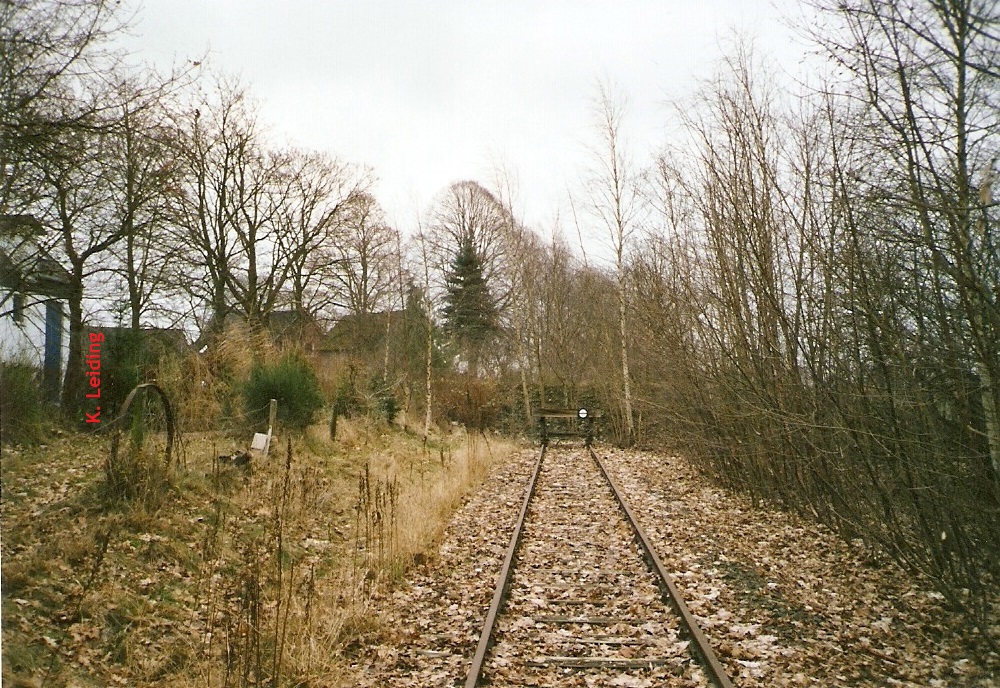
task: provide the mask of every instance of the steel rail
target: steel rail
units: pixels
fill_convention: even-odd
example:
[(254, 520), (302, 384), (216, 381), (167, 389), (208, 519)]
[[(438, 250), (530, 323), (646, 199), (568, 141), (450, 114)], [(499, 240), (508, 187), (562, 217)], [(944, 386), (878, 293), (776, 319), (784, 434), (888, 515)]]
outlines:
[(533, 470), (519, 514), (498, 579), (497, 585), (478, 643), (465, 683), (465, 688), (475, 688), (480, 678), (485, 660), (493, 641), (493, 634), (497, 618), (502, 610), (509, 588), (515, 560), (530, 502), (534, 493), (542, 462), (546, 453), (546, 447), (543, 445)]
[(596, 454), (591, 447), (590, 453), (602, 474), (611, 488), (618, 503), (625, 514), (648, 563), (652, 566), (664, 585), (669, 602), (680, 618), (683, 626), (693, 641), (696, 653), (709, 673), (713, 683), (720, 688), (734, 688), (725, 670), (693, 615), (684, 602), (672, 578), (666, 570), (645, 533), (621, 494), (616, 484)]

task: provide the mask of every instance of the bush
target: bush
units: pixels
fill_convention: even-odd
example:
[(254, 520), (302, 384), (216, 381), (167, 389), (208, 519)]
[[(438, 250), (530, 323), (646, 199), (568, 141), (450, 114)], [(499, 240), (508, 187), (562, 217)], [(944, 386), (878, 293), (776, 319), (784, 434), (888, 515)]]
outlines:
[(288, 354), (275, 364), (256, 364), (252, 367), (249, 379), (244, 387), (243, 394), (244, 408), (249, 419), (256, 424), (266, 426), (268, 415), (268, 403), (272, 398), (277, 400), (277, 416), (280, 422), (295, 429), (303, 429), (312, 423), (314, 415), (323, 405), (323, 399), (315, 373), (307, 361), (295, 354)]
[(140, 502), (148, 508), (157, 507), (170, 483), (170, 467), (162, 454), (147, 445), (141, 418), (135, 417), (125, 440), (115, 437), (109, 457), (105, 463), (105, 476), (104, 493), (109, 502)]
[(36, 380), (36, 368), (26, 363), (14, 361), (0, 363), (0, 383), (4, 391), (0, 395), (0, 438), (5, 443), (35, 443), (40, 437), (40, 424), (43, 418), (43, 403), (40, 390)]
[(148, 379), (150, 368), (155, 365), (155, 356), (150, 350), (145, 333), (131, 330), (120, 330), (105, 335), (104, 351), (102, 352), (101, 389), (101, 405), (111, 412), (111, 417), (117, 416), (125, 399), (134, 387)]
[(335, 391), (333, 401), (333, 412), (335, 416), (342, 416), (346, 418), (365, 412), (365, 404), (357, 388), (357, 371), (352, 365), (348, 371), (348, 375), (340, 380)]
[(381, 374), (375, 374), (368, 383), (371, 389), (375, 408), (373, 409), (379, 416), (389, 424), (393, 423), (400, 410), (400, 405), (394, 394), (392, 385), (386, 382)]
[(341, 379), (336, 388), (333, 398), (333, 412), (335, 416), (351, 417), (364, 414), (381, 419), (391, 424), (395, 419), (401, 409), (399, 402), (395, 396), (393, 386), (385, 381), (380, 373), (372, 374), (360, 391), (358, 385), (358, 370), (350, 365), (347, 375)]
[(105, 494), (110, 502), (125, 501), (142, 503), (148, 508), (157, 508), (170, 485), (170, 468), (171, 458), (167, 453), (165, 443), (162, 449), (149, 432), (153, 428), (161, 426), (167, 429), (167, 437), (173, 436), (176, 442), (175, 428), (172, 424), (172, 415), (165, 413), (169, 402), (162, 389), (156, 386), (161, 398), (150, 399), (151, 387), (141, 388), (128, 409), (123, 408), (120, 417), (130, 419), (127, 433), (121, 428), (114, 430), (109, 456), (105, 464)]
[(167, 392), (177, 412), (183, 412), (184, 429), (190, 431), (202, 431), (220, 428), (223, 406), (228, 405), (230, 409), (240, 404), (232, 404), (232, 390), (214, 375), (206, 356), (190, 351), (185, 353), (164, 355), (158, 360), (155, 378), (160, 386)]
[(476, 378), (470, 375), (452, 375), (440, 381), (435, 391), (436, 416), (451, 422), (456, 422), (470, 429), (479, 430), (498, 427), (500, 412), (497, 384), (492, 380)]

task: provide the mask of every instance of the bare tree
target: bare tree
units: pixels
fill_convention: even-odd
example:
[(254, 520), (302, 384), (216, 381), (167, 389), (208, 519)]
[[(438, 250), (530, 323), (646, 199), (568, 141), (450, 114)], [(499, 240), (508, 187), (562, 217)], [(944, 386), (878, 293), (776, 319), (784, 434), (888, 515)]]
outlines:
[[(989, 506), (998, 499), (990, 400), (995, 362), (996, 252), (988, 174), (995, 143), (997, 83), (986, 58), (997, 42), (959, 4), (858, 2), (837, 4), (821, 38), (853, 80), (792, 106), (770, 87), (766, 74), (743, 49), (724, 61), (722, 71), (678, 112), (689, 146), (660, 159), (658, 205), (663, 233), (631, 256), (629, 276), (636, 316), (632, 340), (642, 359), (632, 372), (640, 399), (671, 421), (661, 431), (727, 485), (824, 521), (849, 537), (862, 537), (906, 566), (930, 576), (953, 604), (966, 608), (988, 638), (988, 610), (997, 589), (990, 568), (1000, 547)], [(964, 78), (950, 30), (957, 36), (977, 25), (979, 47), (964, 49), (970, 65)], [(960, 107), (963, 78), (970, 89)]]
[(124, 76), (108, 95), (106, 110), (114, 118), (109, 130), (108, 164), (113, 219), (123, 238), (113, 248), (114, 260), (109, 262), (111, 272), (119, 277), (126, 287), (125, 307), (130, 328), (137, 332), (148, 315), (178, 317), (171, 307), (173, 292), (171, 281), (174, 262), (181, 256), (181, 249), (172, 234), (181, 195), (182, 171), (174, 162), (176, 143), (169, 110), (177, 91), (187, 85), (188, 74), (177, 74), (164, 78), (149, 73)]
[(224, 95), (216, 105), (202, 95), (177, 115), (177, 154), (184, 167), (184, 195), (179, 222), (179, 242), (186, 248), (184, 266), (177, 269), (176, 278), (195, 306), (202, 306), (206, 312), (201, 335), (219, 333), (232, 309), (227, 286), (230, 263), (235, 261), (236, 249), (230, 226), (230, 216), (226, 209), (226, 191), (230, 166), (223, 148), (221, 132), (228, 120), (236, 117), (244, 94), (239, 91)]
[(424, 436), (425, 444), (428, 437), (433, 418), (433, 411), (432, 407), (433, 397), (432, 377), (434, 344), (433, 310), (431, 297), (430, 272), (430, 266), (426, 240), (424, 231), (418, 231), (417, 238), (420, 250), (420, 259), (422, 264), (424, 277), (423, 294), (425, 305), (424, 309), (427, 318), (425, 356), (425, 403)]
[(941, 2), (926, 0), (902, 4), (879, 0), (854, 0), (834, 5), (816, 2), (819, 13), (832, 15), (842, 30), (812, 34), (828, 55), (847, 71), (865, 103), (867, 139), (892, 161), (879, 185), (889, 201), (906, 210), (914, 220), (912, 242), (931, 254), (933, 271), (952, 285), (960, 302), (958, 314), (967, 327), (967, 339), (982, 386), (982, 397), (994, 474), (1000, 479), (1000, 283), (1000, 251), (989, 221), (990, 206), (978, 201), (999, 152), (1000, 112), (998, 93), (1000, 78), (1000, 7), (988, 0)]
[(123, 238), (122, 226), (108, 222), (112, 201), (109, 170), (106, 163), (109, 154), (110, 138), (101, 128), (81, 129), (63, 129), (58, 137), (53, 137), (51, 155), (35, 160), (41, 181), (41, 197), (34, 207), (45, 223), (53, 227), (58, 234), (60, 254), (68, 261), (71, 280), (68, 302), (70, 314), (69, 351), (70, 360), (63, 385), (62, 407), (71, 413), (79, 408), (83, 400), (83, 371), (78, 362), (82, 361), (83, 301), (87, 281), (104, 267), (95, 261)]
[[(125, 25), (115, 3), (45, 0), (35, 3), (7, 2), (0, 4), (0, 213), (32, 213), (51, 231), (40, 239), (44, 248), (61, 249), (71, 265), (69, 362), (63, 387), (63, 406), (71, 414), (82, 402), (83, 371), (80, 366), (84, 283), (94, 269), (93, 261), (121, 238), (117, 230), (105, 228), (101, 211), (107, 211), (107, 178), (98, 161), (103, 161), (107, 150), (103, 132), (108, 124), (103, 112), (104, 75), (112, 71), (118, 57), (107, 46), (106, 39)], [(28, 273), (40, 256), (21, 253), (18, 271)], [(85, 157), (97, 155), (97, 162)]]
[(339, 306), (354, 314), (368, 314), (388, 306), (393, 300), (396, 290), (398, 232), (388, 224), (383, 211), (376, 199), (370, 193), (359, 193), (354, 196), (346, 208), (338, 230), (331, 238), (331, 242), (327, 249), (331, 258), (330, 289)]
[(626, 258), (638, 218), (640, 198), (638, 192), (639, 180), (623, 139), (622, 126), (626, 110), (624, 97), (615, 93), (609, 85), (601, 84), (594, 104), (595, 124), (598, 142), (592, 151), (593, 166), (587, 181), (588, 206), (592, 214), (600, 223), (614, 255), (618, 302), (619, 339), (618, 344), (622, 377), (622, 413), (624, 424), (623, 442), (628, 446), (635, 441), (635, 432), (628, 348), (629, 335), (626, 272)]
[(541, 400), (569, 405), (576, 403), (578, 394), (585, 389), (599, 387), (609, 399), (617, 397), (621, 390), (607, 390), (607, 370), (619, 364), (616, 332), (618, 328), (618, 301), (614, 280), (601, 272), (578, 261), (560, 236), (556, 234), (547, 249), (539, 254), (544, 258), (539, 273), (534, 339)]
[(509, 168), (502, 164), (496, 164), (493, 183), (498, 201), (504, 209), (504, 216), (507, 220), (503, 236), (506, 244), (505, 254), (509, 256), (507, 278), (510, 294), (506, 328), (513, 341), (515, 363), (520, 383), (526, 424), (532, 423), (533, 419), (529, 380), (531, 374), (530, 343), (531, 324), (536, 321), (535, 308), (537, 296), (540, 258), (544, 255), (544, 249), (538, 237), (519, 220), (515, 207), (517, 192), (515, 176)]
[(466, 181), (453, 184), (437, 196), (430, 210), (428, 229), (423, 239), (431, 276), (450, 317), (445, 318), (454, 343), (465, 357), (473, 373), (477, 373), (481, 359), (499, 333), (499, 316), (507, 306), (511, 294), (507, 235), (511, 222), (503, 206), (491, 192), (477, 182)]
[(219, 83), (213, 98), (203, 98), (182, 117), (181, 151), (185, 168), (185, 201), (181, 222), (188, 251), (187, 291), (208, 307), (207, 333), (219, 332), (229, 314), (236, 314), (255, 326), (262, 325), (281, 297), (292, 267), (282, 243), (290, 230), (284, 213), (297, 188), (292, 154), (268, 147), (257, 124), (257, 113), (244, 89), (236, 85)]
[(117, 63), (117, 56), (108, 47), (107, 39), (124, 28), (128, 18), (121, 16), (119, 4), (102, 0), (87, 2), (79, 0), (39, 0), (35, 2), (0, 2), (0, 176), (0, 213), (25, 212), (36, 199), (37, 177), (32, 173), (30, 161), (47, 153), (60, 131), (86, 124), (93, 127), (95, 117), (102, 108), (102, 103), (92, 98), (76, 97), (88, 85), (99, 81)]
[(341, 247), (350, 239), (356, 205), (365, 202), (372, 179), (368, 170), (341, 161), (327, 154), (296, 151), (292, 155), (290, 172), (293, 176), (290, 196), (282, 206), (280, 212), (282, 250), (290, 265), (289, 288), (293, 309), (324, 320), (335, 319), (335, 308), (342, 308), (346, 300), (336, 285), (338, 272), (342, 269)]
[(477, 182), (463, 181), (451, 185), (435, 198), (430, 211), (426, 234), (428, 254), (431, 268), (440, 286), (455, 256), (463, 245), (468, 241), (483, 264), (484, 276), (500, 308), (504, 307), (508, 292), (505, 275), (508, 263), (507, 248), (505, 237), (510, 221), (503, 206), (493, 193)]

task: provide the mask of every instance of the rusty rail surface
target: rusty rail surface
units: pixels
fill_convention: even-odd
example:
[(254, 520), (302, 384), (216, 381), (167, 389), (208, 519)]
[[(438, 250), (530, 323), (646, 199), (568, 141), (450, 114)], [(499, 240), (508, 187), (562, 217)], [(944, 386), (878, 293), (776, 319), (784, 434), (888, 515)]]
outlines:
[(498, 579), (497, 585), (466, 680), (465, 688), (475, 688), (480, 678), (483, 666), (492, 643), (496, 620), (502, 609), (510, 584), (515, 560), (530, 502), (533, 497), (537, 480), (547, 448), (543, 445), (533, 470), (529, 483)]
[[(672, 578), (666, 570), (614, 481), (592, 448), (588, 447), (589, 453), (611, 490), (632, 530), (636, 540), (643, 552), (646, 563), (657, 578), (664, 597), (680, 619), (682, 628), (691, 639), (692, 653), (707, 671), (710, 682), (718, 688), (734, 688), (725, 670), (693, 615), (684, 602)], [(525, 521), (546, 451), (544, 444), (533, 470), (512, 536), (501, 568), (492, 602), (486, 617), (476, 650), (467, 677), (465, 688), (476, 688), (481, 678), (483, 667), (492, 644), (497, 619), (502, 612), (510, 586)]]
[(710, 680), (720, 688), (733, 688), (733, 684), (728, 677), (725, 670), (693, 615), (684, 602), (672, 578), (666, 570), (647, 537), (622, 495), (618, 487), (594, 451), (590, 448), (590, 453), (615, 496), (631, 527), (638, 543), (643, 551), (647, 562), (657, 575), (672, 607), (681, 619), (682, 625), (691, 638), (696, 654), (709, 674)]

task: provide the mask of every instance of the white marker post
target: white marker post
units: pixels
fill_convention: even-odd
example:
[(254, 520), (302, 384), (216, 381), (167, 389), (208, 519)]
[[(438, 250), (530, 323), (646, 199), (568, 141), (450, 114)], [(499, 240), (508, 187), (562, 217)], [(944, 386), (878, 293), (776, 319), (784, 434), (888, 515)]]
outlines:
[(268, 430), (266, 434), (260, 433), (255, 433), (251, 445), (251, 450), (258, 451), (262, 453), (264, 460), (268, 457), (270, 443), (276, 418), (277, 403), (275, 399), (271, 399), (269, 405), (269, 413)]

